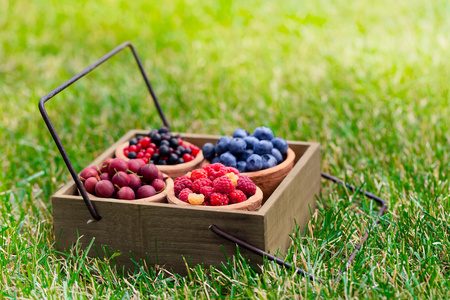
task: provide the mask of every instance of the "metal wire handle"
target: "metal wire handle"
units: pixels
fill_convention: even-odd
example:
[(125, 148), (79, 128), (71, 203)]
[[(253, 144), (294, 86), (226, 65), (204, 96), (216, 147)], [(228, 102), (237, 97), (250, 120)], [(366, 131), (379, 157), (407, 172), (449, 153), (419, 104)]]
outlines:
[(130, 48), (132, 52), (150, 94), (157, 108), (159, 114), (165, 126), (170, 128), (156, 96), (151, 86), (150, 82), (139, 57), (133, 45), (129, 42), (124, 42), (95, 62), (73, 77), (43, 97), (39, 101), (39, 109), (44, 120), (52, 136), (52, 137), (60, 152), (66, 165), (82, 196), (88, 209), (95, 220), (100, 220), (101, 216), (97, 212), (90, 199), (69, 158), (56, 132), (54, 127), (49, 118), (44, 106), (45, 102), (46, 102), (77, 81), (108, 60), (119, 52), (128, 47)]

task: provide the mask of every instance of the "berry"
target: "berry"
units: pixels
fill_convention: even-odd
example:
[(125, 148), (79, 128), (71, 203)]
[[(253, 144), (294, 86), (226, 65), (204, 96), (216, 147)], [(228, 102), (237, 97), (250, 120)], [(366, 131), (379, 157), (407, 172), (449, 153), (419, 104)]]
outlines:
[(235, 186), (232, 182), (230, 178), (227, 176), (223, 176), (218, 178), (213, 182), (214, 191), (215, 193), (228, 194), (233, 191), (235, 190)]
[(201, 186), (200, 193), (203, 194), (205, 197), (205, 201), (209, 201), (210, 199), (211, 194), (214, 193), (214, 188), (211, 186), (203, 186), (202, 188)]
[(222, 136), (218, 141), (215, 146), (215, 150), (217, 154), (218, 155), (222, 155), (220, 154), (224, 153), (229, 150), (230, 142), (231, 142), (231, 138), (227, 136)]
[(210, 162), (213, 164), (220, 163), (220, 160), (218, 156), (217, 156)]
[(250, 136), (246, 137), (244, 139), (245, 143), (246, 141), (247, 149), (252, 149), (254, 148), (254, 144), (258, 143), (259, 141), (256, 137)]
[(110, 177), (109, 173), (103, 173), (99, 176), (100, 180), (106, 180), (111, 181), (111, 175)]
[(263, 169), (265, 169), (273, 167), (277, 165), (277, 161), (275, 157), (273, 155), (269, 154), (264, 154), (263, 156), (262, 154)]
[(274, 148), (278, 149), (282, 155), (286, 155), (287, 153), (288, 147), (289, 147), (287, 142), (283, 138), (277, 137), (271, 140), (272, 143)]
[(179, 158), (178, 155), (174, 154), (176, 153), (171, 153), (173, 154), (170, 154), (168, 159), (167, 161), (169, 165), (173, 165), (177, 164)]
[(243, 154), (246, 149), (247, 145), (243, 138), (233, 138), (230, 143), (229, 149), (230, 153), (236, 156), (239, 156)]
[(217, 163), (213, 164), (211, 164), (207, 169), (208, 174), (208, 178), (213, 181), (216, 178), (223, 176), (227, 173), (226, 168), (223, 164)]
[(118, 172), (122, 171), (125, 172), (126, 172), (128, 168), (128, 163), (123, 160), (119, 158), (114, 158), (110, 163), (108, 167), (108, 173), (112, 176)]
[(218, 193), (212, 193), (210, 197), (210, 202), (212, 206), (217, 206), (228, 205), (229, 201), (229, 199), (226, 195)]
[(159, 148), (159, 153), (160, 157), (168, 157), (170, 154), (170, 149), (168, 145), (161, 145)]
[(220, 163), (226, 166), (235, 167), (236, 167), (236, 157), (232, 154), (230, 152), (226, 152), (222, 154), (221, 154), (219, 158)]
[(145, 164), (143, 160), (141, 159), (131, 159), (133, 160), (129, 160), (127, 163), (128, 172), (131, 173), (129, 172), (133, 173), (138, 174), (139, 171), (141, 167)]
[(101, 166), (100, 171), (101, 173), (105, 173), (108, 172), (108, 167), (111, 162), (114, 159), (112, 158), (108, 158), (104, 160)]
[(271, 152), (271, 155), (275, 157), (277, 161), (277, 164), (281, 163), (283, 161), (283, 157), (281, 153), (278, 149), (274, 148), (273, 148)]
[(137, 191), (141, 186), (141, 181), (139, 177), (137, 175), (133, 174), (128, 174), (129, 180), (129, 184), (127, 185), (135, 191)]
[(140, 169), (139, 174), (142, 175), (144, 181), (149, 182), (153, 181), (156, 177), (157, 179), (158, 173), (159, 171), (155, 165), (151, 164), (149, 164), (142, 166)]
[(158, 131), (158, 133), (169, 133), (170, 131), (170, 129), (166, 126), (161, 127)]
[(176, 138), (171, 138), (170, 140), (169, 138), (169, 143), (170, 147), (171, 147), (175, 149), (179, 146), (178, 139)]
[(158, 133), (157, 133), (151, 137), (152, 143), (153, 143), (157, 146), (159, 146), (162, 140), (161, 135)]
[(260, 141), (254, 145), (254, 149), (253, 149), (256, 154), (261, 155), (266, 154), (270, 154), (272, 149), (273, 149), (273, 145), (270, 141), (264, 140), (262, 140)]
[(85, 181), (84, 186), (87, 192), (93, 194), (95, 193), (95, 188), (96, 184), (100, 181), (95, 177), (90, 177)]
[(206, 160), (210, 161), (214, 158), (216, 153), (215, 150), (215, 146), (211, 143), (205, 143), (202, 148), (202, 151), (204, 156)]
[[(164, 145), (168, 146), (170, 149), (170, 143), (167, 138), (168, 137), (162, 136), (162, 140), (160, 144), (160, 147)], [(165, 138), (167, 139), (164, 139)]]
[(190, 148), (192, 152), (192, 156), (196, 157), (200, 151), (200, 148), (195, 145), (192, 144), (188, 147)]
[(247, 171), (246, 162), (244, 161), (238, 161), (237, 164), (237, 168), (239, 171), (240, 172), (245, 172)]
[(99, 175), (98, 171), (89, 167), (81, 171), (80, 175), (80, 179), (83, 181), (87, 180), (88, 178), (97, 176)]
[(233, 136), (233, 138), (244, 138), (248, 136), (249, 134), (246, 130), (239, 128), (238, 128), (234, 131)]
[(136, 158), (143, 158), (144, 157), (144, 153), (140, 151), (141, 152), (137, 153)]
[(271, 129), (263, 126), (261, 127), (256, 128), (253, 134), (253, 136), (259, 139), (260, 140), (265, 140), (272, 141), (270, 140), (274, 138), (274, 135)]
[(167, 161), (162, 158), (157, 162), (157, 165), (167, 165)]
[(129, 186), (128, 185), (130, 180), (127, 173), (120, 171), (121, 172), (117, 172), (112, 178), (111, 182), (119, 187)]
[(131, 139), (129, 142), (129, 144), (130, 146), (135, 145), (137, 145), (138, 142), (137, 139)]
[(261, 156), (260, 156), (256, 154), (252, 154), (247, 160), (246, 162), (247, 166), (246, 166), (248, 171), (252, 172), (254, 171), (258, 171), (262, 169), (263, 164)]
[(177, 162), (177, 164), (181, 164), (186, 162), (184, 160), (183, 158), (179, 158)]
[(131, 152), (137, 152), (138, 150), (137, 144), (133, 145), (132, 145), (128, 147), (128, 151)]
[(193, 193), (192, 189), (186, 188), (184, 189), (179, 193), (178, 198), (179, 199), (185, 202), (189, 202), (188, 199), (189, 194)]
[(136, 137), (137, 141), (140, 142), (143, 138), (145, 136), (140, 135)]
[(151, 186), (155, 188), (156, 192), (159, 193), (165, 189), (165, 182), (162, 180), (157, 178), (155, 179), (151, 182)]
[(237, 182), (236, 189), (240, 190), (248, 197), (249, 197), (253, 196), (256, 192), (256, 185), (252, 182), (250, 178), (246, 176), (240, 176)]
[(150, 185), (143, 185), (137, 190), (136, 197), (138, 199), (147, 198), (156, 195), (156, 190)]
[(188, 195), (188, 202), (193, 205), (201, 205), (204, 201), (205, 196), (201, 194), (198, 194), (192, 193)]
[(140, 139), (140, 142), (143, 148), (147, 148), (149, 145), (151, 141), (152, 140), (148, 137), (144, 137), (144, 139), (143, 137), (141, 141)]
[(200, 193), (201, 188), (205, 186), (212, 186), (212, 181), (206, 178), (201, 178), (194, 181), (193, 182), (193, 186), (192, 190), (196, 193)]
[(247, 200), (247, 195), (246, 197), (245, 193), (240, 190), (236, 190), (232, 192), (231, 192), (229, 196), (230, 204), (233, 204), (242, 202)]
[(136, 152), (129, 152), (127, 156), (127, 158), (132, 159), (138, 158), (137, 157), (137, 156)]
[(104, 180), (100, 180), (95, 186), (95, 192), (96, 196), (103, 198), (111, 198), (115, 191), (115, 189), (113, 185), (110, 181)]
[(192, 161), (194, 158), (191, 154), (185, 153), (182, 158), (184, 158), (182, 159), (186, 162)]
[(183, 189), (187, 188), (191, 190), (193, 189), (193, 184), (191, 180), (188, 177), (184, 176), (176, 179), (174, 185), (174, 191), (177, 196)]
[(154, 162), (159, 161), (160, 158), (159, 154), (156, 153), (152, 155), (151, 160), (156, 161)]
[(242, 155), (239, 160), (242, 161), (246, 161), (248, 158), (249, 157), (253, 154), (254, 154), (254, 151), (249, 149), (245, 151)]
[(193, 182), (197, 180), (197, 179), (204, 178), (208, 178), (208, 174), (206, 170), (204, 169), (197, 169), (193, 171), (192, 170), (190, 178)]
[(233, 173), (237, 175), (239, 175), (239, 173), (238, 169), (237, 169), (233, 167), (227, 167), (226, 170), (227, 173)]
[(117, 193), (117, 197), (120, 199), (125, 200), (133, 200), (135, 199), (135, 195), (134, 190), (127, 186), (123, 186)]
[(163, 180), (164, 178), (164, 176), (162, 172), (160, 171), (158, 171), (158, 173), (157, 178)]
[(237, 183), (237, 181), (239, 177), (238, 175), (232, 172), (230, 172), (225, 175), (226, 176), (230, 178), (232, 183), (234, 184), (232, 185), (236, 185)]

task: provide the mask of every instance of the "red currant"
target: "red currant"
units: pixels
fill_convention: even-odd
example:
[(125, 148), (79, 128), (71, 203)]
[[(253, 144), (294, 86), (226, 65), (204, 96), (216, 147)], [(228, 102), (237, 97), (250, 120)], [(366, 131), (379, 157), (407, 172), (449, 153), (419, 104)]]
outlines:
[(149, 145), (151, 141), (149, 137), (145, 137), (140, 140), (140, 144), (141, 144), (143, 148), (147, 148)]
[(127, 157), (129, 153), (129, 150), (124, 150), (124, 155)]
[(192, 154), (195, 158), (200, 151), (200, 148), (194, 145), (190, 145), (189, 148), (191, 149), (192, 153)]
[(187, 153), (183, 155), (183, 160), (186, 162), (192, 161), (194, 158), (193, 156)]
[(128, 147), (128, 151), (131, 152), (137, 152), (137, 150), (138, 150), (136, 145), (132, 145)]
[(144, 157), (144, 153), (140, 152), (137, 154), (137, 158), (143, 158)]
[(145, 157), (141, 159), (146, 163), (144, 164), (147, 164), (149, 163), (149, 158)]
[(149, 146), (151, 148), (156, 149), (157, 148), (155, 143), (150, 143)]
[(146, 153), (148, 153), (152, 155), (156, 152), (155, 151), (153, 148), (147, 148), (146, 151)]
[(153, 155), (149, 153), (145, 153), (144, 156), (145, 157), (149, 158)]

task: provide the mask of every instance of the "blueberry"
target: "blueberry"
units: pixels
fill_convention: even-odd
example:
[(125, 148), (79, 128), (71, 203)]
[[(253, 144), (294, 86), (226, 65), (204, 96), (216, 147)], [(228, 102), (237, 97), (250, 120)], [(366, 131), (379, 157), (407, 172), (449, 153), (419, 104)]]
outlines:
[(202, 151), (204, 156), (206, 160), (210, 161), (214, 158), (216, 153), (215, 150), (215, 146), (211, 143), (205, 143), (202, 148)]
[(138, 135), (140, 136), (137, 136), (136, 140), (137, 138), (137, 141), (139, 141), (144, 137), (142, 135)]
[(211, 162), (212, 164), (217, 163), (221, 162), (220, 161), (219, 157), (217, 155), (216, 158), (215, 156)]
[(180, 157), (177, 162), (177, 164), (181, 164), (185, 162), (183, 158), (181, 157)]
[(271, 129), (263, 126), (261, 127), (256, 128), (253, 134), (253, 136), (259, 139), (260, 140), (269, 140), (269, 141), (274, 138), (274, 135)]
[(158, 162), (160, 158), (160, 155), (156, 153), (152, 155), (151, 160), (155, 161), (153, 162)]
[(225, 166), (232, 167), (236, 167), (236, 157), (232, 154), (230, 152), (226, 152), (222, 154), (221, 153), (219, 160), (219, 162), (225, 165)]
[(270, 154), (272, 149), (273, 149), (273, 146), (271, 142), (266, 140), (262, 140), (260, 141), (254, 145), (254, 152), (257, 154), (261, 155), (266, 154)]
[(170, 147), (174, 148), (175, 150), (179, 145), (178, 140), (175, 138), (171, 138), (169, 141)]
[(167, 165), (167, 161), (162, 159), (159, 159), (158, 163), (157, 161), (157, 165)]
[(239, 172), (246, 172), (247, 168), (246, 165), (247, 165), (245, 161), (238, 161), (237, 164), (237, 168)]
[(134, 151), (130, 152), (129, 152), (127, 156), (129, 159), (135, 159), (137, 156), (136, 152), (132, 152)]
[(233, 134), (233, 138), (244, 138), (248, 136), (249, 134), (246, 130), (239, 128), (235, 130)]
[(158, 133), (157, 133), (151, 137), (152, 144), (153, 143), (157, 145), (155, 146), (159, 146), (161, 142), (162, 139), (160, 134)]
[(278, 137), (276, 137), (271, 140), (271, 141), (274, 147), (275, 148), (279, 150), (282, 155), (286, 155), (288, 148), (289, 147), (285, 139)]
[(185, 151), (185, 155), (187, 153), (188, 154), (192, 154), (192, 150), (190, 148), (186, 148)]
[(168, 127), (164, 126), (162, 127), (157, 131), (161, 134), (162, 133), (169, 133), (170, 131), (170, 129)]
[(129, 142), (130, 147), (132, 145), (137, 145), (138, 143), (137, 139), (133, 139), (129, 141)]
[(170, 149), (169, 146), (165, 145), (161, 145), (159, 148), (159, 153), (160, 157), (169, 157), (170, 153)]
[(231, 138), (227, 136), (222, 136), (218, 141), (216, 144), (215, 150), (218, 155), (220, 155), (223, 153), (228, 152), (231, 139)]
[(255, 144), (260, 141), (255, 137), (251, 136), (247, 136), (249, 137), (245, 137), (244, 140), (245, 141), (247, 145), (247, 149), (253, 149)]
[(177, 151), (180, 151), (181, 155), (181, 156), (186, 153), (186, 148), (182, 146), (178, 146), (177, 149)]
[(263, 169), (265, 169), (273, 167), (277, 165), (277, 159), (273, 156), (270, 154), (263, 154), (262, 157)]
[(163, 140), (160, 142), (160, 146), (165, 145), (169, 146), (170, 148), (170, 142), (167, 140)]
[(166, 133), (162, 133), (161, 136), (162, 140), (165, 140), (169, 141), (172, 137), (171, 135)]
[(153, 135), (158, 134), (158, 130), (157, 129), (153, 129), (148, 135), (150, 137), (155, 136)]
[(233, 138), (230, 143), (229, 149), (232, 155), (239, 156), (243, 154), (246, 149), (246, 142), (241, 138)]
[(247, 170), (251, 172), (261, 170), (263, 166), (263, 162), (261, 156), (260, 156), (256, 154), (252, 154), (247, 160), (246, 162), (247, 166)]
[(242, 161), (246, 161), (249, 156), (255, 153), (253, 152), (255, 151), (248, 149), (250, 150), (246, 150), (241, 156), (239, 160)]
[(273, 148), (271, 152), (271, 155), (275, 157), (277, 161), (278, 164), (282, 162), (283, 161), (283, 157), (281, 153), (278, 149), (274, 148)]
[(179, 157), (181, 157), (183, 154), (181, 151), (177, 150), (176, 149), (173, 153), (177, 155)]
[(170, 155), (167, 161), (168, 164), (171, 165), (177, 164), (177, 162), (179, 158), (179, 156), (174, 153), (170, 154)]

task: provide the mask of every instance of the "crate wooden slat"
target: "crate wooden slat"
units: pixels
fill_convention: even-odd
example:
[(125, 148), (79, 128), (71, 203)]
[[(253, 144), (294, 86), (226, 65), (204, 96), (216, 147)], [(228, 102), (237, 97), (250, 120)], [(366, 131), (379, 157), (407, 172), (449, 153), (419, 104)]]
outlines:
[[(218, 266), (225, 260), (225, 253), (229, 258), (236, 254), (235, 245), (219, 237), (207, 228), (213, 223), (225, 231), (261, 249), (274, 253), (279, 249), (283, 254), (290, 245), (289, 236), (292, 232), (295, 220), (303, 231), (310, 218), (310, 211), (315, 210), (315, 198), (320, 189), (320, 144), (289, 141), (289, 145), (296, 154), (296, 160), (292, 170), (257, 212), (226, 210), (214, 207), (199, 207), (179, 206), (162, 203), (141, 203), (136, 201), (112, 200), (97, 198), (90, 199), (103, 219), (99, 221), (93, 220), (82, 199), (77, 193), (75, 183), (71, 181), (52, 196), (54, 224), (54, 232), (58, 250), (62, 251), (70, 249), (78, 240), (86, 247), (94, 237), (96, 248), (91, 250), (90, 255), (103, 255), (102, 246), (107, 246), (110, 251), (120, 251), (121, 255), (116, 258), (116, 262), (132, 270), (135, 264), (130, 260), (131, 254), (135, 261), (145, 260), (148, 266), (159, 265), (182, 274), (186, 273), (185, 259), (191, 265), (201, 264)], [(112, 157), (116, 147), (137, 135), (147, 133), (147, 131), (131, 130), (90, 164), (99, 165), (105, 158)], [(182, 134), (185, 140), (200, 146), (207, 142), (215, 143), (219, 137), (207, 135)], [(245, 250), (240, 250), (241, 254), (250, 259), (253, 264), (262, 263), (262, 258)]]

